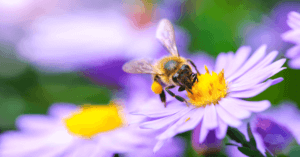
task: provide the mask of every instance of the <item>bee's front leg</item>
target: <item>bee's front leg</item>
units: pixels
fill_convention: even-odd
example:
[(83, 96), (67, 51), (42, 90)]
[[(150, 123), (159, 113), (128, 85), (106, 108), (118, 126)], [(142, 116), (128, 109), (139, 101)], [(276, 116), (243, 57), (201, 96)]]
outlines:
[(188, 106), (187, 102), (183, 97), (176, 95), (171, 91), (168, 89), (171, 89), (175, 87), (174, 85), (170, 85), (172, 86), (167, 86), (165, 89), (168, 93), (169, 94), (173, 97), (174, 97), (178, 100), (182, 102), (185, 102)]
[(188, 59), (187, 60), (195, 69), (198, 75), (200, 75), (200, 73), (197, 68), (195, 64), (194, 64), (192, 60)]

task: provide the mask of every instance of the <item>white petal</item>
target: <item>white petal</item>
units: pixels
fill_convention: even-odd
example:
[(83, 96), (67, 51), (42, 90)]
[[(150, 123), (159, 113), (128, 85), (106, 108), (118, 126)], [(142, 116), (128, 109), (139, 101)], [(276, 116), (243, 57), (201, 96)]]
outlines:
[(240, 126), (243, 123), (238, 119), (236, 118), (231, 115), (219, 105), (216, 105), (216, 110), (218, 114), (219, 117), (226, 123), (231, 126), (236, 127)]
[(212, 105), (207, 105), (205, 108), (205, 114), (204, 112), (203, 122), (201, 127), (204, 127), (210, 130), (216, 128), (218, 125), (217, 119), (217, 115), (215, 107), (215, 105), (211, 104)]
[(262, 45), (261, 47), (257, 49), (254, 53), (240, 69), (235, 73), (231, 76), (226, 79), (226, 80), (230, 82), (239, 77), (246, 72), (251, 68), (259, 61), (265, 56), (267, 46), (266, 45)]

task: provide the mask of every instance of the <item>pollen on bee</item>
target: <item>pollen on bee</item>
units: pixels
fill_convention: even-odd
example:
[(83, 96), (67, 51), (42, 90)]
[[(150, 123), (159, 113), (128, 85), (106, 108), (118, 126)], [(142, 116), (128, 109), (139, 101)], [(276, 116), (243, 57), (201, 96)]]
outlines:
[(154, 81), (151, 86), (152, 91), (156, 94), (161, 94), (163, 89), (161, 85), (162, 84), (160, 84), (156, 81)]

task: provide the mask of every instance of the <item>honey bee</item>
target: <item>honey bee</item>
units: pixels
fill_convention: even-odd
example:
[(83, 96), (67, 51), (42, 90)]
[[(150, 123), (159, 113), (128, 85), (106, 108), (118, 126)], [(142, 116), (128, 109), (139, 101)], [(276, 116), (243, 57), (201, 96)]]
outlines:
[[(162, 58), (154, 63), (150, 60), (145, 59), (135, 60), (130, 61), (124, 64), (122, 68), (125, 72), (129, 73), (144, 74), (151, 74), (153, 77), (153, 83), (151, 87), (152, 91), (156, 94), (159, 94), (162, 101), (166, 108), (166, 98), (165, 93), (162, 87), (161, 83), (163, 83), (167, 86), (164, 89), (173, 97), (182, 102), (188, 103), (183, 97), (174, 94), (170, 89), (175, 88), (173, 87), (179, 86), (178, 91), (182, 91), (186, 90), (188, 92), (192, 93), (191, 89), (193, 85), (197, 79), (197, 74), (200, 74), (195, 65), (190, 59), (186, 59), (180, 56), (178, 52), (175, 40), (175, 36), (174, 29), (170, 21), (166, 19), (162, 19), (159, 23), (158, 27), (156, 31), (156, 38), (158, 39), (171, 55)], [(197, 73), (192, 72), (191, 66), (193, 66)]]

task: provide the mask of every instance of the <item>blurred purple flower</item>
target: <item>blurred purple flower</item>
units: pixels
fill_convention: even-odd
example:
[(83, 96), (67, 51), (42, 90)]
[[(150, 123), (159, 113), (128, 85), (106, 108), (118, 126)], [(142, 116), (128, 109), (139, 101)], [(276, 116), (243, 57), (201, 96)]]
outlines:
[(206, 139), (205, 138), (204, 142), (200, 143), (199, 142), (200, 135), (201, 123), (193, 130), (191, 140), (192, 138), (192, 146), (195, 151), (200, 155), (204, 155), (215, 154), (221, 151), (221, 147), (222, 141), (216, 137), (215, 132), (214, 130), (208, 132)]
[(283, 41), (282, 42), (281, 34), (289, 30), (289, 26), (286, 24), (287, 18), (286, 16), (282, 16), (290, 12), (291, 10), (295, 10), (299, 9), (300, 5), (298, 2), (291, 2), (285, 1), (287, 2), (281, 2), (272, 9), (268, 15), (263, 15), (262, 18), (259, 23), (258, 23), (254, 21), (250, 21), (246, 22), (244, 26), (243, 26), (240, 34), (243, 36), (244, 40), (244, 45), (248, 45), (252, 47), (252, 48), (256, 48), (260, 46), (261, 44), (265, 44), (268, 45), (268, 49), (271, 50), (276, 50), (280, 52), (284, 50), (288, 47), (288, 44)]
[[(300, 124), (299, 120), (300, 116), (300, 112), (294, 104), (284, 103), (279, 106), (272, 108), (264, 112), (258, 114), (254, 116), (250, 119), (250, 125), (257, 144), (257, 148), (263, 153), (267, 150), (274, 154), (282, 153), (282, 151), (286, 149), (289, 144), (295, 139), (299, 145), (300, 143)], [(227, 151), (228, 155), (234, 157), (241, 157), (246, 156), (239, 152), (237, 148), (233, 146), (228, 146)], [(245, 134), (247, 140), (249, 140), (246, 129), (247, 131), (246, 125), (242, 125), (242, 126), (238, 128), (241, 132)]]
[(282, 34), (282, 39), (287, 42), (290, 42), (297, 45), (293, 47), (288, 50), (287, 49), (286, 56), (287, 58), (291, 59), (288, 64), (289, 64), (290, 67), (296, 69), (300, 69), (300, 37), (299, 39), (300, 31), (300, 14), (296, 12), (291, 12), (288, 14), (288, 18), (287, 23), (292, 29)]
[[(180, 133), (193, 129), (201, 123), (199, 143), (203, 143), (209, 131), (214, 130), (217, 138), (221, 139), (225, 137), (228, 126), (239, 127), (242, 123), (241, 119), (249, 118), (252, 112), (261, 112), (271, 106), (268, 100), (258, 101), (250, 101), (242, 100), (242, 98), (251, 98), (261, 93), (269, 87), (282, 81), (282, 78), (277, 78), (273, 80), (268, 78), (283, 70), (282, 66), (286, 59), (281, 59), (275, 62), (273, 62), (278, 53), (276, 50), (266, 55), (266, 46), (264, 45), (259, 48), (250, 56), (251, 48), (246, 46), (240, 47), (235, 54), (232, 52), (219, 54), (215, 64), (214, 71), (221, 73), (210, 75), (208, 70), (197, 77), (201, 80), (194, 84), (192, 89), (193, 95), (188, 92), (190, 107), (176, 100), (167, 102), (165, 109), (159, 100), (152, 103), (148, 110), (142, 109), (133, 113), (146, 116), (151, 119), (141, 124), (141, 128), (158, 129), (166, 130), (156, 138), (160, 140), (164, 140), (172, 137)], [(164, 141), (159, 141), (153, 151), (158, 151)], [(197, 67), (201, 67), (197, 61)]]
[[(16, 122), (16, 125), (19, 131), (11, 131), (3, 133), (0, 137), (0, 152), (1, 156), (9, 156), (11, 157), (18, 156), (72, 156), (76, 157), (87, 156), (104, 156), (102, 157), (112, 156), (116, 153), (129, 153), (129, 156), (136, 156), (136, 154), (144, 153), (150, 156), (154, 156), (152, 149), (156, 141), (154, 138), (155, 132), (148, 130), (142, 130), (137, 125), (125, 126), (109, 131), (97, 134), (91, 138), (87, 139), (70, 132), (69, 126), (66, 126), (65, 119), (78, 112), (79, 107), (71, 104), (55, 104), (50, 107), (48, 114), (50, 115), (24, 115), (19, 117)], [(167, 147), (165, 150), (157, 153), (164, 157), (166, 152), (174, 155), (182, 155), (185, 145), (183, 140), (178, 138), (173, 141), (169, 141), (173, 147)]]

